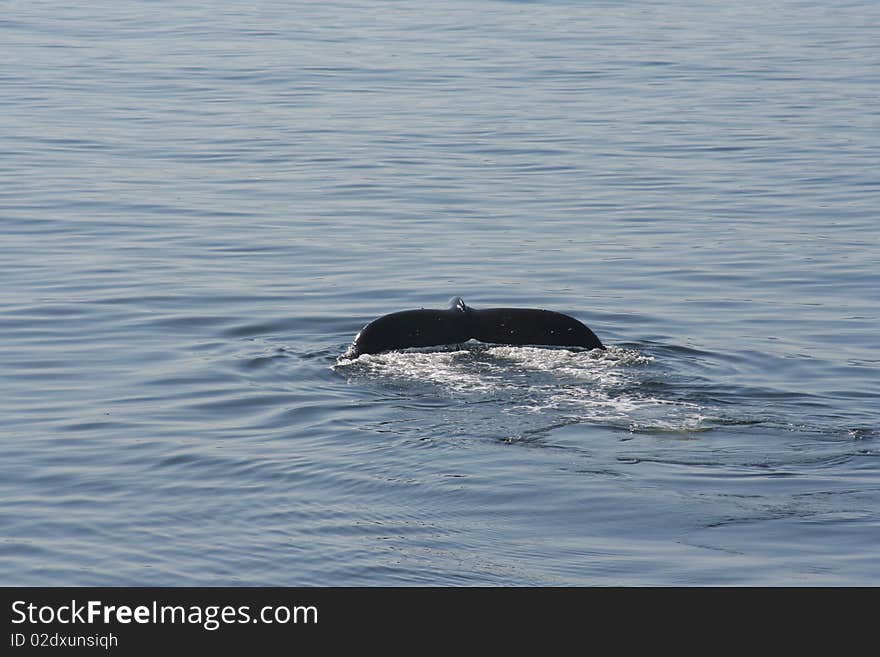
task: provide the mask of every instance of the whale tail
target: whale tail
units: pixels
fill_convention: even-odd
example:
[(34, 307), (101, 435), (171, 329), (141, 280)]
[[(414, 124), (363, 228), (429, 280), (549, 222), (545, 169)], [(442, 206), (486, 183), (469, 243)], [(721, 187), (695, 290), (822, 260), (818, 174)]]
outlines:
[(561, 313), (545, 310), (510, 308), (474, 309), (466, 305), (460, 297), (454, 297), (446, 310), (423, 309), (401, 311), (382, 316), (366, 325), (357, 335), (344, 356), (353, 359), (361, 355), (414, 347), (427, 347), (461, 343), (474, 339), (482, 342), (515, 345), (547, 345), (601, 349), (605, 348), (593, 331), (576, 319)]
[(474, 310), (473, 337), (481, 342), (517, 345), (543, 345), (581, 347), (589, 349), (604, 349), (604, 345), (590, 328), (574, 318), (561, 313), (547, 310), (508, 308)]

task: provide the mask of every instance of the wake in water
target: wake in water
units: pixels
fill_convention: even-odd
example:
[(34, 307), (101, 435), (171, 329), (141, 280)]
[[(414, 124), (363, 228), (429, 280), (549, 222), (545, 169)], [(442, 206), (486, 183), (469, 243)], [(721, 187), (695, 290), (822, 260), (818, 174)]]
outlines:
[[(416, 397), (432, 393), (447, 397), (450, 403), (460, 402), (470, 407), (469, 421), (473, 420), (473, 406), (478, 405), (495, 418), (496, 425), (508, 433), (531, 433), (563, 424), (590, 423), (638, 432), (689, 433), (709, 429), (709, 411), (697, 403), (675, 398), (670, 389), (664, 390), (664, 374), (656, 365), (654, 357), (635, 349), (613, 346), (604, 351), (496, 345), (469, 342), (445, 349), (409, 350), (362, 356), (355, 360), (339, 359), (333, 369), (353, 380), (376, 381)], [(487, 417), (484, 424), (491, 427), (492, 419)]]

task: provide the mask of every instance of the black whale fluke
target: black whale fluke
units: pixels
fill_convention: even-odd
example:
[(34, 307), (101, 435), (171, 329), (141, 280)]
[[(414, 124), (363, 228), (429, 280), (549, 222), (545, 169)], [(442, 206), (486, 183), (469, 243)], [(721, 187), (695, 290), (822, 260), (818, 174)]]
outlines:
[(474, 338), (480, 342), (514, 345), (546, 345), (605, 349), (600, 340), (586, 325), (568, 315), (546, 310), (511, 308), (474, 309), (466, 305), (460, 297), (454, 297), (446, 310), (425, 309), (401, 311), (382, 316), (366, 325), (357, 335), (345, 355), (349, 358), (356, 358), (361, 355), (414, 347), (426, 347), (462, 343)]

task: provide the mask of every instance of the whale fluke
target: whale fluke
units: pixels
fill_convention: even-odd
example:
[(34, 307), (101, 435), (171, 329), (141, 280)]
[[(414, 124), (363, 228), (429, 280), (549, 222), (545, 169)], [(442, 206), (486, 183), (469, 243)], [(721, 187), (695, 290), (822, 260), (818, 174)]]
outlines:
[(366, 325), (356, 336), (344, 357), (353, 359), (361, 355), (415, 347), (428, 347), (461, 343), (474, 339), (482, 342), (512, 345), (545, 345), (601, 349), (605, 348), (597, 336), (584, 324), (570, 316), (549, 310), (510, 308), (475, 309), (467, 306), (460, 297), (454, 297), (446, 310), (424, 309), (399, 311), (380, 317)]

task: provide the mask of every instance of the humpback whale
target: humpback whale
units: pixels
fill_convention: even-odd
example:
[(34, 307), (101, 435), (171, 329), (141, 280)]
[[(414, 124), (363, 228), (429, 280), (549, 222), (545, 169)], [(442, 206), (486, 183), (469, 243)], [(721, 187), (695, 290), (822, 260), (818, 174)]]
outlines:
[(353, 359), (361, 355), (414, 347), (426, 347), (462, 343), (473, 338), (481, 342), (514, 345), (547, 345), (601, 349), (605, 348), (597, 336), (584, 324), (570, 316), (549, 310), (510, 308), (475, 309), (467, 306), (460, 297), (453, 297), (447, 309), (423, 309), (399, 311), (379, 317), (368, 324), (358, 333), (344, 356)]

